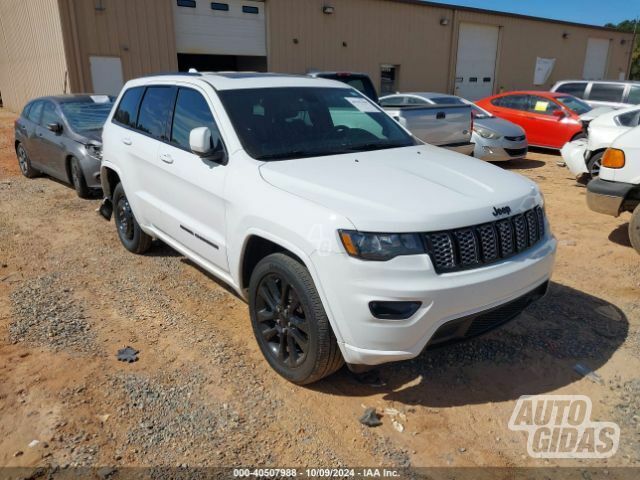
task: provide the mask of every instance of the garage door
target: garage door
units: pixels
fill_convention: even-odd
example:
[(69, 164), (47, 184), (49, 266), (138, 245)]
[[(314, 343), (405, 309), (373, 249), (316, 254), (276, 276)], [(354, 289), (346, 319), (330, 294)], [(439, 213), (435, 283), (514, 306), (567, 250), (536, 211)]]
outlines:
[(496, 60), (499, 32), (499, 27), (475, 24), (461, 23), (459, 33), (455, 86), (455, 94), (471, 100), (477, 100), (491, 95), (493, 91)]
[(606, 70), (608, 59), (610, 39), (589, 38), (588, 41), (583, 73), (583, 78), (591, 80), (601, 80), (605, 78)]
[(176, 35), (177, 51), (181, 53), (219, 55), (233, 55), (266, 56), (266, 49), (265, 6), (263, 2), (244, 0), (227, 0), (216, 2), (200, 0), (173, 0)]

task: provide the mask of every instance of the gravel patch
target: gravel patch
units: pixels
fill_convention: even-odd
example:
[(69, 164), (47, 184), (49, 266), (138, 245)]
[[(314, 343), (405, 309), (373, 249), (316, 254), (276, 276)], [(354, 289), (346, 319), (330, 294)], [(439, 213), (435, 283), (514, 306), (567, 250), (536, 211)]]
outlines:
[(66, 286), (58, 273), (36, 278), (17, 286), (11, 296), (13, 316), (9, 329), (9, 341), (14, 344), (23, 342), (28, 344), (50, 348), (56, 351), (64, 350), (88, 353), (95, 353), (96, 349), (94, 334), (86, 317), (84, 304), (73, 297), (73, 289)]

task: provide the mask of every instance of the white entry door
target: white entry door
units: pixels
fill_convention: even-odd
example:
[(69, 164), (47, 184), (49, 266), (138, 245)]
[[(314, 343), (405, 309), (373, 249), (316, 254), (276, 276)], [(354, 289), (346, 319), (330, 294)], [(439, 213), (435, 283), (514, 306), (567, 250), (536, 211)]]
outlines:
[(605, 78), (607, 64), (608, 60), (610, 41), (609, 39), (593, 38), (589, 38), (588, 41), (583, 73), (583, 78), (589, 80), (601, 80)]
[(119, 57), (90, 56), (90, 65), (93, 88), (93, 93), (100, 94), (105, 94), (117, 96), (124, 84), (121, 60)]
[(465, 23), (460, 24), (456, 67), (455, 94), (470, 100), (477, 100), (489, 96), (493, 93), (493, 88), (495, 80), (495, 71), (499, 32), (499, 27), (495, 26)]

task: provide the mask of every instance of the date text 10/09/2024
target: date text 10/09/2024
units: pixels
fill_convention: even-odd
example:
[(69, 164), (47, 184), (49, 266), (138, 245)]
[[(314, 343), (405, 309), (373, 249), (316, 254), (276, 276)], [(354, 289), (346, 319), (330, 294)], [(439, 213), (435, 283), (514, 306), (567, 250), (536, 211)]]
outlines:
[(303, 469), (287, 468), (238, 468), (233, 470), (233, 477), (238, 478), (291, 478), (295, 477), (306, 478), (398, 478), (402, 475), (399, 470), (380, 468), (307, 468)]

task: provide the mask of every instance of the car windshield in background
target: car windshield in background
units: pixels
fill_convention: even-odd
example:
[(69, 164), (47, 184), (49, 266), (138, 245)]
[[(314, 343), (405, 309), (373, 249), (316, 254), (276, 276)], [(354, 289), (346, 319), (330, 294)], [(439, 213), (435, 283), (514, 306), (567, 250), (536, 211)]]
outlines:
[(73, 130), (78, 132), (103, 129), (102, 128), (110, 112), (113, 105), (113, 99), (107, 96), (107, 100), (94, 101), (93, 99), (62, 102), (60, 106), (65, 117)]
[(245, 150), (255, 159), (268, 160), (279, 160), (403, 147), (415, 145), (415, 140), (394, 121), (369, 100), (351, 89), (307, 87), (293, 88), (280, 88), (243, 89), (220, 91), (219, 95)]
[(592, 110), (592, 107), (585, 102), (575, 97), (571, 96), (559, 96), (555, 99), (571, 110), (577, 114), (581, 115), (588, 112)]
[(434, 103), (438, 105), (465, 105), (465, 104), (461, 99), (454, 97), (433, 97), (429, 99)]

